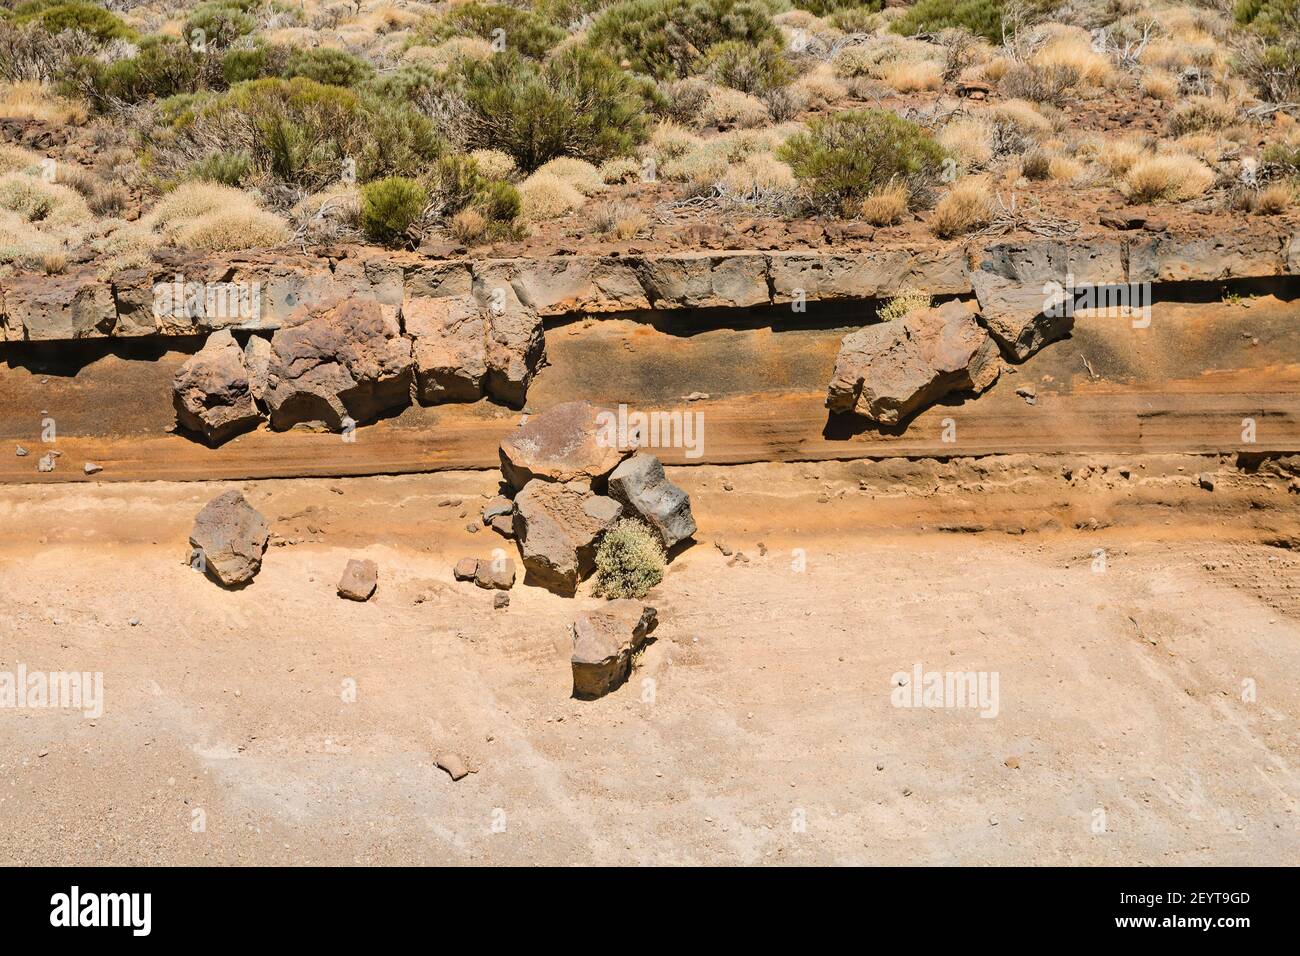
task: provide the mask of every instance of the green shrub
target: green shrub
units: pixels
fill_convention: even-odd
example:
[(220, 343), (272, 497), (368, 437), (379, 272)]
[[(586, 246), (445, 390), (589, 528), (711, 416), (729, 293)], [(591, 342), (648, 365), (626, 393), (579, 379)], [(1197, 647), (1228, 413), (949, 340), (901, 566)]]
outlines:
[(1249, 26), (1253, 32), (1267, 39), (1295, 38), (1300, 35), (1300, 0), (1241, 0), (1235, 5), (1234, 14), (1237, 23), (1242, 26)]
[(203, 46), (207, 49), (225, 49), (241, 37), (253, 32), (256, 27), (256, 21), (244, 8), (253, 6), (222, 0), (213, 0), (213, 2), (202, 3), (195, 7), (184, 23), (182, 36), (188, 44), (194, 44), (199, 38), (200, 30)]
[(880, 1), (842, 8), (826, 17), (830, 25), (846, 34), (865, 33), (872, 33), (881, 21), (878, 15), (882, 5)]
[(1293, 141), (1287, 141), (1270, 144), (1263, 152), (1262, 157), (1265, 163), (1279, 167), (1285, 176), (1292, 177), (1300, 175), (1300, 139)]
[(440, 16), (430, 18), (420, 25), (417, 34), (424, 42), (437, 43), (455, 37), (474, 37), (490, 41), (494, 39), (494, 31), (503, 29), (505, 50), (536, 58), (542, 57), (566, 35), (564, 30), (560, 29), (543, 16), (529, 10), (503, 4), (479, 2), (472, 0)]
[(135, 39), (135, 33), (124, 21), (103, 7), (81, 0), (30, 0), (17, 6), (13, 10), (13, 21), (19, 25), (31, 22), (37, 23), (49, 33), (55, 34), (72, 29), (80, 30), (103, 42), (114, 39)]
[(891, 28), (893, 32), (904, 35), (911, 35), (919, 33), (934, 33), (949, 27), (963, 27), (975, 34), (994, 42), (1000, 41), (1002, 32), (1003, 0), (919, 0), (901, 17), (893, 22)]
[(454, 82), (469, 111), (466, 124), (469, 148), (498, 149), (511, 155), (522, 170), (530, 172), (551, 159), (568, 154), (594, 162), (628, 153), (648, 135), (647, 103), (654, 96), (649, 83), (634, 79), (607, 57), (588, 48), (574, 48), (553, 57), (542, 66), (511, 53), (499, 54), (486, 61), (463, 61)]
[(422, 214), (428, 199), (427, 190), (416, 181), (401, 177), (389, 177), (366, 184), (361, 191), (361, 226), (367, 237), (380, 243), (390, 243), (400, 240)]
[(662, 580), (666, 564), (666, 556), (658, 535), (643, 522), (624, 518), (617, 522), (603, 537), (596, 553), (595, 591), (598, 595), (608, 598), (641, 598)]
[(782, 47), (770, 40), (755, 45), (733, 40), (714, 45), (708, 53), (707, 66), (710, 77), (717, 83), (754, 95), (761, 95), (789, 83), (793, 76), (793, 71), (783, 54)]
[(792, 0), (792, 4), (795, 8), (807, 11), (818, 17), (824, 17), (844, 11), (861, 10), (868, 12), (874, 12), (879, 11), (882, 5), (882, 0), (874, 0), (874, 2), (863, 2), (863, 0)]
[(302, 76), (323, 84), (345, 87), (355, 86), (373, 75), (374, 70), (368, 62), (354, 55), (338, 50), (326, 48), (295, 49), (288, 59), (281, 74), (287, 78)]
[(608, 52), (616, 61), (628, 60), (635, 70), (663, 79), (687, 76), (698, 71), (712, 46), (732, 39), (752, 46), (767, 40), (780, 43), (781, 36), (771, 18), (772, 5), (761, 0), (624, 0), (600, 12), (588, 33), (587, 43), (594, 49)]
[(226, 51), (222, 58), (221, 65), (222, 80), (227, 87), (243, 82), (282, 74), (292, 51), (282, 46), (260, 43), (249, 49), (235, 49)]
[(842, 214), (851, 212), (857, 201), (892, 182), (904, 183), (914, 199), (927, 183), (934, 182), (946, 153), (921, 127), (885, 110), (867, 109), (842, 112), (813, 119), (807, 132), (796, 134), (780, 148), (779, 154), (791, 167), (817, 208)]
[(152, 98), (159, 99), (195, 91), (199, 82), (201, 64), (183, 41), (173, 37), (156, 36), (143, 39), (135, 56), (105, 64), (91, 57), (75, 57), (59, 77), (64, 91), (84, 96), (99, 110), (115, 101), (133, 104)]
[(202, 180), (218, 182), (230, 186), (238, 186), (251, 170), (252, 162), (248, 154), (241, 152), (219, 152), (211, 154), (195, 163), (190, 167), (187, 178), (195, 180)]
[(435, 168), (434, 180), (443, 218), (449, 219), (465, 209), (473, 209), (485, 219), (486, 237), (493, 239), (508, 237), (514, 234), (521, 207), (521, 197), (516, 188), (503, 180), (490, 178), (483, 174), (475, 160), (467, 155), (455, 154), (442, 157)]
[(444, 87), (443, 75), (435, 68), (422, 64), (404, 64), (392, 72), (373, 76), (358, 87), (358, 91), (364, 94), (400, 102), (414, 102), (427, 95), (435, 93)]

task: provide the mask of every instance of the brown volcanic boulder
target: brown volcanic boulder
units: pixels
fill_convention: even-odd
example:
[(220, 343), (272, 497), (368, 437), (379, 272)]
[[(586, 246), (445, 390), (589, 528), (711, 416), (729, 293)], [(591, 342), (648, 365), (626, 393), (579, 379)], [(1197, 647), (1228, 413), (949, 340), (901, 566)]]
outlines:
[(594, 699), (609, 693), (626, 681), (630, 673), (633, 656), (657, 625), (657, 610), (630, 599), (618, 599), (578, 616), (571, 629), (574, 645), (571, 660), (573, 679), (573, 696), (582, 699)]
[(562, 482), (581, 481), (599, 487), (605, 478), (633, 449), (619, 449), (616, 429), (608, 426), (614, 414), (584, 401), (562, 403), (534, 416), (501, 443), (500, 452), (503, 475), (512, 488), (520, 489), (533, 479)]
[(412, 364), (411, 342), (402, 335), (395, 317), (374, 300), (349, 299), (316, 312), (300, 312), (292, 323), (276, 331), (271, 340), (267, 398), (272, 427), (280, 431), (299, 423), (314, 423), (335, 431), (343, 430), (345, 417), (359, 424), (409, 402)]
[(610, 497), (620, 502), (627, 512), (634, 513), (657, 531), (666, 550), (695, 534), (696, 526), (691, 509), (689, 495), (667, 479), (662, 465), (656, 457), (646, 454), (637, 454), (621, 463), (609, 476), (608, 489)]
[(178, 422), (185, 429), (203, 435), (210, 444), (217, 445), (240, 433), (256, 427), (263, 417), (256, 404), (243, 352), (229, 331), (222, 330), (211, 334), (202, 348), (183, 364), (173, 379), (173, 400)]
[(1001, 369), (998, 347), (964, 304), (954, 300), (937, 308), (915, 311), (900, 320), (879, 323), (849, 334), (842, 342), (825, 404), (833, 412), (853, 412), (883, 424), (893, 424), (953, 391), (983, 391), (995, 381)]
[(337, 587), (337, 592), (340, 597), (359, 602), (367, 602), (377, 589), (378, 568), (376, 563), (369, 559), (349, 559)]
[(541, 317), (532, 309), (521, 304), (511, 290), (502, 290), (504, 298), (493, 297), (490, 293), (485, 300), (488, 325), (486, 345), (487, 374), (485, 388), (491, 396), (515, 408), (523, 408), (531, 380), (545, 360), (544, 326)]
[(403, 303), (403, 316), (406, 330), (413, 340), (413, 352), (418, 398), (421, 403), (472, 402), (482, 397), (487, 370), (487, 320), (475, 297), (467, 295), (441, 297), (409, 296)]
[(198, 562), (207, 575), (224, 586), (235, 587), (249, 583), (258, 572), (269, 537), (268, 525), (263, 515), (251, 506), (239, 491), (231, 490), (210, 501), (197, 515), (190, 536), (191, 564)]
[(622, 506), (611, 498), (590, 494), (582, 484), (532, 480), (515, 497), (514, 531), (529, 580), (557, 593), (569, 595), (574, 593), (579, 582), (594, 570), (595, 553), (602, 536), (622, 514)]

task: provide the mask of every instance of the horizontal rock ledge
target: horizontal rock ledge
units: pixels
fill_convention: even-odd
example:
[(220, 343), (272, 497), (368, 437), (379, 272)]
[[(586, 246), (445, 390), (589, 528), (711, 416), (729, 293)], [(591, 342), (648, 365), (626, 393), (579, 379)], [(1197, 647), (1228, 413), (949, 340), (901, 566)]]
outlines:
[(148, 267), (123, 270), (105, 279), (92, 264), (62, 275), (20, 274), (0, 279), (0, 341), (57, 341), (83, 338), (194, 335), (225, 329), (276, 331), (298, 308), (343, 297), (373, 300), (400, 320), (404, 301), (474, 295), (486, 303), (529, 310), (542, 317), (689, 308), (743, 308), (800, 302), (880, 298), (908, 289), (935, 295), (978, 295), (984, 312), (1005, 312), (1015, 321), (1039, 300), (1047, 283), (1185, 282), (1300, 275), (1300, 233), (1274, 228), (1239, 236), (1181, 238), (1163, 233), (1064, 240), (1037, 239), (867, 250), (705, 251), (629, 256), (558, 256), (525, 259), (429, 260), (415, 254), (351, 248), (308, 255), (294, 250), (265, 250), (214, 258), (167, 251)]

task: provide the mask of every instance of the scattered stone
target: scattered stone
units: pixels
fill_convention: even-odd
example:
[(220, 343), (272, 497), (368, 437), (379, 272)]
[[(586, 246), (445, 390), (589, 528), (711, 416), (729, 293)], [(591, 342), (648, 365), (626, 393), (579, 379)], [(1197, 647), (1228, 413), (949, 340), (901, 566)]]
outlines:
[(251, 582), (260, 569), (269, 534), (267, 523), (263, 515), (251, 506), (239, 491), (231, 490), (213, 499), (197, 515), (189, 538), (191, 547), (201, 553), (204, 573), (225, 587), (243, 586)]
[(514, 561), (509, 558), (495, 558), (491, 560), (479, 560), (477, 564), (474, 581), (477, 586), (485, 589), (507, 590), (514, 586), (516, 575), (516, 569)]
[(637, 454), (618, 465), (608, 477), (608, 495), (624, 506), (624, 512), (635, 514), (657, 531), (666, 551), (693, 536), (696, 529), (688, 494), (667, 479), (661, 462), (654, 456), (647, 454)]
[(473, 534), (477, 534), (480, 529), (479, 525), (472, 522), (466, 525), (466, 529), (469, 533)]
[(1215, 487), (1215, 482), (1213, 477), (1208, 473), (1200, 473), (1197, 477), (1198, 486), (1207, 491), (1213, 491)]
[(501, 495), (497, 495), (485, 504), (482, 510), (482, 520), (484, 525), (491, 525), (494, 518), (502, 516), (509, 517), (513, 514), (514, 506), (513, 500)]
[(255, 403), (243, 351), (229, 330), (221, 330), (210, 334), (203, 347), (183, 364), (173, 378), (172, 396), (178, 424), (185, 430), (202, 435), (210, 445), (219, 445), (239, 434), (255, 428), (263, 419), (262, 413)]
[(1032, 385), (1023, 385), (1015, 389), (1015, 394), (1025, 400), (1028, 405), (1036, 405), (1036, 388)]
[(834, 412), (852, 412), (890, 426), (953, 391), (985, 391), (997, 378), (1002, 364), (996, 344), (979, 324), (966, 305), (954, 300), (932, 309), (918, 310), (899, 320), (878, 323), (849, 334), (842, 342), (825, 404)]
[(508, 607), (510, 603), (510, 596), (507, 592), (499, 591), (494, 595), (493, 604), (494, 609), (502, 609)]
[(349, 559), (337, 587), (337, 592), (340, 597), (350, 600), (361, 602), (368, 601), (377, 588), (377, 564), (371, 559)]
[(346, 418), (355, 424), (369, 421), (386, 411), (406, 405), (410, 401), (412, 362), (410, 340), (402, 335), (396, 318), (375, 300), (351, 298), (314, 313), (303, 308), (272, 336), (266, 399), (273, 429), (281, 430), (303, 423), (343, 432)]
[(15, 451), (16, 457), (25, 457), (29, 455), (29, 451), (23, 446), (19, 444), (16, 447)]
[(482, 396), (487, 372), (487, 318), (475, 297), (468, 294), (452, 296), (409, 296), (403, 303), (403, 318), (407, 332), (413, 339), (413, 355), (418, 399), (423, 404), (475, 401)]
[(520, 490), (533, 479), (555, 482), (582, 481), (599, 491), (604, 479), (634, 449), (618, 447), (617, 429), (611, 426), (613, 413), (584, 401), (562, 403), (534, 416), (501, 443), (500, 452), (503, 476), (512, 489)]
[(688, 402), (693, 402), (707, 400), (710, 398), (710, 394), (696, 391), (684, 396), (684, 400)]
[(438, 767), (448, 774), (453, 781), (458, 781), (467, 775), (469, 771), (463, 759), (457, 754), (450, 752), (444, 752), (437, 757), (436, 762)]
[(1020, 765), (1019, 757), (1013, 756), (1009, 756), (1004, 761), (1005, 766), (1010, 769), (1018, 769)]
[(579, 581), (594, 571), (595, 552), (601, 537), (622, 514), (622, 506), (614, 499), (589, 493), (583, 482), (560, 483), (536, 479), (527, 483), (515, 498), (514, 530), (526, 571), (531, 580), (557, 593), (573, 594)]
[(83, 470), (86, 475), (93, 475), (103, 471), (103, 467), (96, 463), (92, 462), (86, 462), (83, 466)]
[(268, 377), (272, 351), (270, 341), (254, 334), (249, 338), (243, 353), (245, 367), (247, 371), (250, 392), (256, 402), (264, 402), (269, 386)]
[(725, 492), (730, 492), (734, 491), (734, 487), (733, 483), (729, 480), (723, 480), (723, 488)]
[(492, 519), (491, 524), (492, 529), (508, 539), (514, 538), (513, 515), (498, 515)]
[(574, 645), (571, 659), (573, 678), (573, 696), (582, 699), (596, 699), (619, 687), (629, 677), (633, 657), (657, 625), (657, 611), (630, 599), (618, 599), (580, 615), (571, 628)]
[(52, 453), (47, 453), (38, 460), (37, 468), (38, 472), (46, 473), (53, 472), (55, 467), (55, 455)]
[(721, 539), (714, 540), (715, 547), (725, 556), (728, 557), (732, 556), (733, 550), (727, 545), (725, 541)]
[(141, 623), (141, 619), (137, 616), (129, 619), (129, 626), (134, 627), (138, 627)]
[(453, 570), (455, 580), (462, 581), (473, 580), (477, 575), (479, 560), (473, 557), (466, 557), (458, 560)]

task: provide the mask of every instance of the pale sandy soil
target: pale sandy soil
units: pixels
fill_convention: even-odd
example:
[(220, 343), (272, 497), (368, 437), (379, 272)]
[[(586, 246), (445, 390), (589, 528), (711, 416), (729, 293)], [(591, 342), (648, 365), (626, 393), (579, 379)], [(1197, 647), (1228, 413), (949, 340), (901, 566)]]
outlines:
[[(702, 531), (651, 597), (663, 623), (629, 684), (598, 702), (571, 700), (567, 625), (590, 597), (567, 600), (517, 584), (508, 610), (493, 611), (490, 593), (451, 580), (452, 561), (508, 544), (489, 531), (465, 531), (495, 483), (487, 471), (404, 477), (240, 482), (277, 537), (253, 586), (227, 593), (186, 566), (186, 538), (195, 511), (228, 485), (147, 483), (0, 487), (0, 669), (103, 671), (106, 709), (96, 721), (58, 710), (0, 710), (0, 863), (985, 864), (1299, 864), (1300, 569), (1295, 498), (1279, 480), (1224, 471), (1212, 494), (1194, 486), (1200, 459), (1152, 460), (1089, 482), (1067, 482), (1050, 468), (971, 471), (962, 482), (935, 481), (923, 465), (881, 475), (865, 463), (681, 468), (674, 475), (692, 494)], [(927, 669), (997, 672), (1000, 713), (892, 707), (891, 677), (920, 663)], [(339, 600), (333, 588), (348, 556), (376, 559), (381, 586), (368, 605)], [(432, 763), (441, 750), (460, 752), (476, 772), (454, 783)], [(750, 558), (731, 565), (716, 540)], [(1093, 572), (1094, 549), (1106, 550), (1106, 571)], [(1258, 699), (1241, 699), (1248, 678)]]

